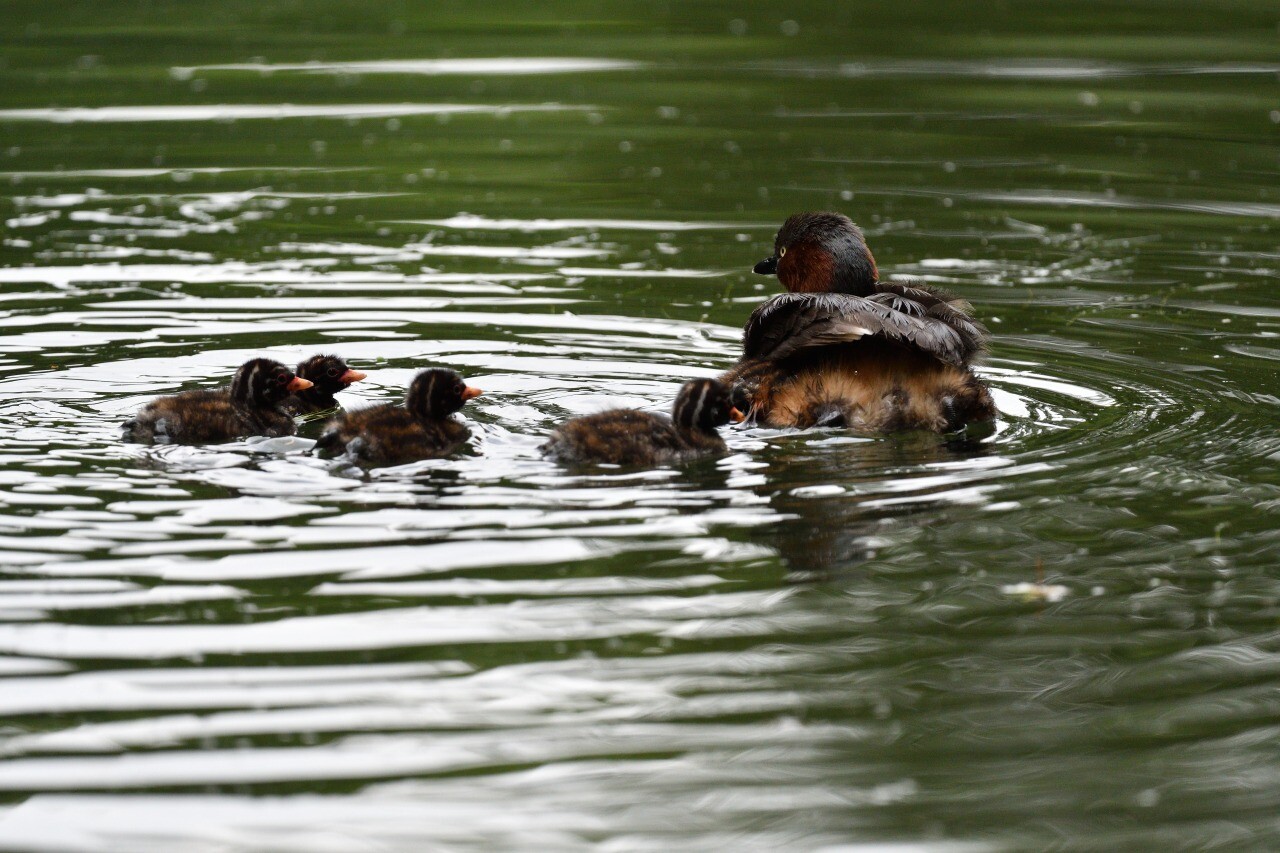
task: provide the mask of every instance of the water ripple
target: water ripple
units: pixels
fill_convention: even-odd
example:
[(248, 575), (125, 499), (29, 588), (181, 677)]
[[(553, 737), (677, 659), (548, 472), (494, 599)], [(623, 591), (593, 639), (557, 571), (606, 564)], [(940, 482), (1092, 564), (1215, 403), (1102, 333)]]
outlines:
[(238, 63), (172, 67), (171, 72), (176, 79), (188, 80), (198, 72), (225, 71), (246, 71), (264, 74), (295, 72), (310, 74), (341, 74), (346, 75), (369, 74), (450, 75), (532, 75), (634, 70), (643, 67), (643, 63), (612, 58), (518, 57), (487, 58), (371, 60), (346, 62), (266, 63)]
[[(278, 33), (162, 30), (191, 58), (148, 64), (147, 15), (102, 42), (102, 58), (66, 53), (91, 34), (74, 22), (21, 26), (26, 61), (0, 65), (6, 88), (0, 364), (0, 847), (39, 850), (465, 848), (776, 850), (896, 843), (924, 850), (1274, 846), (1277, 635), (1276, 340), (1272, 107), (1228, 84), (1275, 74), (1262, 41), (1208, 39), (1194, 9), (1148, 28), (1161, 43), (1195, 45), (1186, 62), (1155, 62), (1125, 48), (1106, 60), (984, 57), (1022, 47), (950, 30), (936, 55), (849, 61), (846, 34), (801, 19), (770, 24), (694, 16), (682, 36), (610, 10), (578, 59), (536, 56), (551, 30), (522, 23), (487, 45), (436, 26), (434, 54), (410, 39), (440, 12), (426, 4), (402, 21), (369, 16), (377, 38), (337, 32), (314, 64), (297, 45), (330, 30), (285, 12)], [(683, 380), (719, 374), (737, 359), (744, 320), (777, 286), (749, 273), (791, 210), (838, 207), (861, 220), (884, 273), (957, 289), (993, 331), (992, 353), (978, 368), (1002, 414), (985, 439), (727, 427), (725, 456), (657, 470), (562, 468), (537, 448), (563, 419), (620, 405), (665, 412)], [(305, 422), (296, 436), (202, 447), (122, 445), (118, 425), (153, 396), (220, 384), (253, 355), (294, 363), (318, 351), (339, 353), (368, 377), (338, 396), (344, 408), (399, 402), (417, 370), (443, 364), (486, 391), (459, 414), (472, 436), (456, 456), (368, 472), (309, 455), (322, 425)], [(634, 57), (688, 55), (678, 65), (592, 56), (622, 36)], [(1074, 31), (1053, 36), (1063, 56), (1091, 55)], [(1262, 32), (1217, 9), (1225, 33)], [(862, 35), (893, 37), (869, 16)], [(389, 32), (407, 58), (386, 58)]]
[(477, 114), (503, 116), (515, 113), (598, 110), (590, 105), (540, 104), (517, 104), (499, 105), (426, 103), (372, 104), (348, 104), (219, 104), (0, 109), (0, 121), (74, 123), (210, 122), (246, 120), (279, 120), (300, 118), (366, 119), (414, 116), (435, 116)]

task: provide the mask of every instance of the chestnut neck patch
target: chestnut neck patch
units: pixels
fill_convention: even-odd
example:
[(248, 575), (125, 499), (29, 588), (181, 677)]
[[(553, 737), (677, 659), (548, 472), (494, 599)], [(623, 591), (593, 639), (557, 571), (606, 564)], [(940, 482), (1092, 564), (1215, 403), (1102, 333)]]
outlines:
[(793, 245), (779, 258), (777, 273), (780, 282), (789, 292), (832, 292), (836, 267), (834, 256), (825, 249), (815, 243), (806, 241)]

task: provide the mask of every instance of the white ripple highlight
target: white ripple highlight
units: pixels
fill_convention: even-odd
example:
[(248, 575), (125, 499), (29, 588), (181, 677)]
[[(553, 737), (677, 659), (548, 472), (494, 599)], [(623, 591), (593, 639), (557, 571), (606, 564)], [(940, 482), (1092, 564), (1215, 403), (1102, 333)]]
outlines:
[(0, 764), (0, 790), (71, 790), (88, 788), (130, 788), (174, 785), (243, 784), (324, 779), (358, 779), (455, 772), (608, 757), (617, 754), (665, 753), (706, 749), (709, 743), (751, 744), (758, 748), (799, 744), (846, 743), (867, 738), (867, 729), (819, 724), (801, 727), (766, 723), (730, 725), (701, 722), (696, 724), (629, 723), (558, 730), (541, 727), (509, 730), (498, 738), (487, 732), (454, 734), (444, 737), (429, 735), (369, 735), (345, 738), (333, 744), (308, 748), (262, 748), (251, 750), (177, 750), (155, 753), (132, 753), (118, 756), (13, 759)]
[(593, 229), (610, 230), (666, 231), (687, 231), (707, 229), (741, 229), (776, 228), (776, 223), (660, 220), (603, 219), (572, 218), (558, 219), (535, 219), (493, 218), (463, 213), (444, 219), (414, 220), (397, 220), (402, 224), (413, 224), (460, 229), (491, 230), (526, 232)]
[(517, 76), (635, 70), (646, 65), (637, 61), (601, 58), (567, 57), (495, 57), (491, 58), (410, 59), (334, 62), (278, 63), (236, 63), (173, 67), (170, 72), (176, 79), (188, 80), (198, 72), (223, 71), (240, 71), (264, 74), (293, 73), (327, 75), (394, 74), (432, 76), (463, 75), (494, 75)]
[(247, 173), (276, 173), (287, 174), (316, 172), (337, 173), (371, 171), (373, 167), (318, 167), (279, 165), (265, 165), (244, 167), (173, 167), (36, 170), (0, 171), (1, 178), (63, 179), (101, 178), (116, 179), (147, 178), (173, 176), (177, 179), (193, 175), (213, 175)]
[(385, 104), (323, 104), (317, 105), (271, 104), (161, 105), (57, 108), (27, 108), (0, 110), (0, 121), (25, 121), (61, 123), (128, 123), (206, 121), (221, 121), (306, 118), (360, 119), (431, 115), (481, 114), (502, 115), (519, 112), (546, 112), (596, 110), (594, 106), (551, 103), (508, 105), (418, 103)]
[(584, 640), (647, 634), (698, 637), (748, 635), (776, 627), (758, 615), (774, 610), (790, 594), (786, 592), (742, 592), (695, 598), (656, 596), (607, 599), (586, 610), (578, 599), (519, 601), (507, 604), (442, 607), (415, 607), (311, 617), (297, 617), (250, 624), (153, 624), (134, 626), (87, 626), (44, 623), (0, 625), (0, 653), (58, 658), (153, 660), (218, 654), (237, 655), (268, 652), (308, 653), (466, 644)]

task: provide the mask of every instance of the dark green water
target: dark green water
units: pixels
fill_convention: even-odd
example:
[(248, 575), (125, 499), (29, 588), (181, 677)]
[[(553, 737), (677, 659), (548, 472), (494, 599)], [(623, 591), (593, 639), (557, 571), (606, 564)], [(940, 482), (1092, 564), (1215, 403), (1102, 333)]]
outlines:
[[(29, 850), (816, 849), (893, 843), (920, 850), (1273, 849), (1280, 845), (1280, 296), (1280, 14), (1259, 3), (945, 4), (724, 4), (94, 3), (8, 3), (0, 53), (0, 620), (0, 848)], [(777, 283), (749, 274), (789, 212), (835, 208), (861, 222), (885, 274), (916, 277), (961, 291), (995, 333), (985, 375), (1004, 414), (994, 437), (962, 451), (921, 435), (872, 440), (840, 432), (728, 431), (732, 455), (679, 470), (580, 474), (541, 461), (535, 447), (559, 420), (618, 404), (665, 409), (681, 381), (730, 366), (743, 320)], [(305, 455), (305, 438), (159, 450), (121, 445), (116, 426), (152, 395), (222, 382), (251, 354), (288, 361), (333, 349), (370, 374), (345, 403), (395, 400), (420, 366), (447, 364), (487, 391), (469, 410), (471, 454), (360, 479)]]

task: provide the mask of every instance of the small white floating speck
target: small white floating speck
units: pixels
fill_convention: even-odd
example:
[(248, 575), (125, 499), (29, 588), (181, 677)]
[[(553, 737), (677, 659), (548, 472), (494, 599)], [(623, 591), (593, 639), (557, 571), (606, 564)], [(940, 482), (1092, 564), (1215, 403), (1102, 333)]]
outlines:
[(1063, 600), (1070, 591), (1066, 586), (1058, 585), (1023, 582), (1021, 583), (1004, 585), (1000, 588), (1002, 593), (1029, 601), (1057, 602)]

